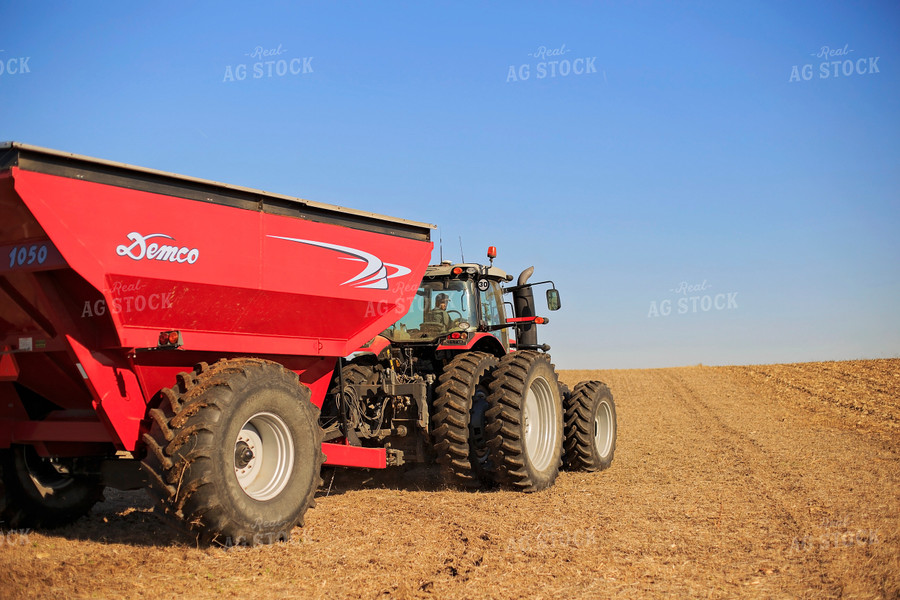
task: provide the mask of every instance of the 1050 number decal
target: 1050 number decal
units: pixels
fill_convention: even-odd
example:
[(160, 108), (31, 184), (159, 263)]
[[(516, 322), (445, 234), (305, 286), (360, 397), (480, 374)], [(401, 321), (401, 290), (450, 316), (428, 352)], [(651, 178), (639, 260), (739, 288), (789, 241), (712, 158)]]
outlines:
[(9, 268), (36, 264), (43, 265), (48, 256), (48, 249), (45, 244), (36, 245), (13, 247), (9, 253)]

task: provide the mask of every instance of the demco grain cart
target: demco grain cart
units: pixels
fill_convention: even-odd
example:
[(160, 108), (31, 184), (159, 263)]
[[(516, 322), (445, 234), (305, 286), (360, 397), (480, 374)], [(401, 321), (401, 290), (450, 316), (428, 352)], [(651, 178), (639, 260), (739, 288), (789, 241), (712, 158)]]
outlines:
[(14, 143), (0, 144), (0, 461), (3, 489), (0, 499), (0, 526), (53, 526), (69, 522), (88, 512), (107, 486), (131, 490), (148, 484), (161, 509), (202, 540), (221, 543), (266, 543), (288, 537), (313, 500), (322, 463), (379, 468), (387, 464), (386, 448), (353, 446), (344, 438), (324, 443), (318, 416), (340, 357), (348, 355), (397, 319), (396, 306), (408, 307), (420, 284), (432, 249), (428, 225)]

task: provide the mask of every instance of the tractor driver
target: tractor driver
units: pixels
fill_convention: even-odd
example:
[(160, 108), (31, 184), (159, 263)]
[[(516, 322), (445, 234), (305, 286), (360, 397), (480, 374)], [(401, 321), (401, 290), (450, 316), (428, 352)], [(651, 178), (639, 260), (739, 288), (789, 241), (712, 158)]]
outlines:
[(449, 301), (449, 296), (444, 293), (439, 293), (435, 298), (433, 310), (429, 312), (429, 321), (440, 324), (445, 331), (451, 327), (453, 320), (447, 312), (447, 308)]

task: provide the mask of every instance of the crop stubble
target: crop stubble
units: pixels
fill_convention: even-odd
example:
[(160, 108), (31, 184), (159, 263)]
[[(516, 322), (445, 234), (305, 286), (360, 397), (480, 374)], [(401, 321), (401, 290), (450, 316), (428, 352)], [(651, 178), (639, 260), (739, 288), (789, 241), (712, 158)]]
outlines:
[(257, 548), (197, 549), (172, 533), (152, 514), (144, 494), (107, 492), (108, 499), (77, 524), (52, 532), (6, 533), (0, 549), (0, 597), (298, 597), (518, 598), (523, 597), (807, 597), (900, 598), (900, 359), (883, 360), (730, 367), (694, 367), (646, 370), (561, 371), (561, 379), (571, 386), (587, 377), (608, 383), (616, 399), (619, 424), (618, 447), (612, 469), (598, 474), (563, 473), (554, 488), (537, 494), (506, 492), (469, 493), (443, 489), (432, 471), (388, 472), (325, 470), (317, 505), (289, 543)]

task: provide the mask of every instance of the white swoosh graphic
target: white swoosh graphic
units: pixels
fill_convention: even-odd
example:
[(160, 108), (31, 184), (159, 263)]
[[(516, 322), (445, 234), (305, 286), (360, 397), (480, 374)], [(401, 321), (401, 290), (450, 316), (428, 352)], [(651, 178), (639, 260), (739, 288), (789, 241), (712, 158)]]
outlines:
[[(375, 283), (382, 280), (388, 280), (396, 277), (400, 277), (409, 274), (412, 270), (404, 266), (391, 263), (383, 263), (384, 268), (380, 269), (378, 273), (361, 282), (357, 287), (366, 288), (370, 287), (375, 288)], [(357, 262), (363, 262), (362, 259), (343, 257), (345, 260), (349, 260)], [(387, 267), (395, 268), (395, 272), (387, 275)], [(369, 282), (373, 282), (372, 284), (366, 285)], [(386, 288), (377, 288), (381, 290)]]
[[(349, 256), (343, 259), (366, 263), (364, 269), (357, 275), (340, 285), (354, 284), (354, 287), (372, 289), (388, 289), (388, 280), (400, 276), (408, 274), (412, 271), (405, 266), (386, 263), (373, 254), (357, 249), (330, 243), (279, 236), (269, 235), (270, 237), (333, 250)], [(396, 269), (394, 273), (388, 274), (387, 266)]]

